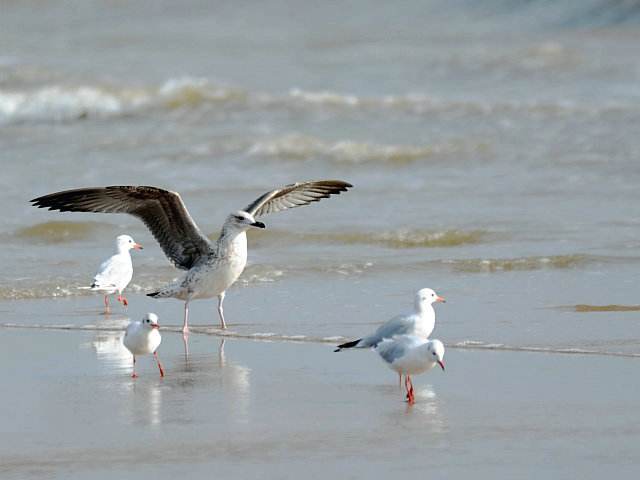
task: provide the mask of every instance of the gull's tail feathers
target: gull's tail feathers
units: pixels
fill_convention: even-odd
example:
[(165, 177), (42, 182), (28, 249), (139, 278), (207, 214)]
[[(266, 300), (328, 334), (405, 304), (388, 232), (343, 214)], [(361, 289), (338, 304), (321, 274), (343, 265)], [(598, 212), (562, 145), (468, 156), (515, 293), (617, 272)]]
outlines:
[(344, 349), (355, 348), (357, 348), (359, 343), (363, 340), (362, 339), (358, 339), (353, 341), (347, 342), (337, 346), (337, 348), (333, 351), (335, 352), (339, 352)]
[(82, 290), (103, 291), (110, 291), (116, 289), (116, 285), (115, 284), (111, 284), (103, 285), (94, 283), (89, 286), (81, 286), (76, 288)]
[(146, 294), (148, 296), (154, 298), (177, 298), (174, 291), (167, 289), (163, 290), (158, 290), (158, 291)]

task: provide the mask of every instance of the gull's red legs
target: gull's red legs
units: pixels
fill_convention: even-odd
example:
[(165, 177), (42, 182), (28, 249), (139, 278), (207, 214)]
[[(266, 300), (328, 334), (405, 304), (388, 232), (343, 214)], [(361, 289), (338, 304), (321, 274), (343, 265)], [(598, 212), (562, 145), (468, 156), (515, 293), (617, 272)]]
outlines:
[(157, 352), (154, 352), (153, 354), (158, 366), (160, 372), (160, 376), (163, 377), (164, 377), (164, 373), (163, 368), (161, 364), (157, 355)]

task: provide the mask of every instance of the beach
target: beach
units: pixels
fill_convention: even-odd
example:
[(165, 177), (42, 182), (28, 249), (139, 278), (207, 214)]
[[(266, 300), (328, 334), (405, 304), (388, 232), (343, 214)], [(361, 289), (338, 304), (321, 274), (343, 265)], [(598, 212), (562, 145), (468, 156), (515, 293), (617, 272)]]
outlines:
[(10, 413), (3, 422), (3, 437), (12, 439), (2, 447), (0, 472), (4, 478), (111, 478), (115, 476), (143, 478), (168, 478), (185, 471), (201, 476), (210, 474), (247, 478), (322, 478), (328, 475), (353, 478), (424, 474), (427, 470), (442, 478), (460, 478), (480, 473), (481, 478), (538, 478), (541, 474), (559, 478), (595, 478), (613, 470), (622, 477), (637, 473), (636, 445), (640, 436), (637, 390), (631, 386), (637, 360), (617, 357), (457, 349), (447, 350), (447, 371), (434, 371), (415, 379), (417, 398), (415, 406), (406, 405), (396, 377), (372, 351), (333, 353), (330, 343), (241, 340), (194, 333), (189, 338), (189, 357), (185, 356), (181, 333), (164, 332), (160, 354), (167, 376), (160, 378), (151, 357), (138, 359), (139, 379), (130, 379), (131, 358), (120, 344), (121, 330), (92, 330), (2, 329), (2, 356), (22, 360), (5, 366), (2, 410)]

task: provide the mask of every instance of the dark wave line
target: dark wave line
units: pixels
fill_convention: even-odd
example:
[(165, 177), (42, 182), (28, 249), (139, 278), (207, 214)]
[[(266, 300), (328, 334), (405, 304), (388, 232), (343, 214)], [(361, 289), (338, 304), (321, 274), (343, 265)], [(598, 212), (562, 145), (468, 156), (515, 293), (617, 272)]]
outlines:
[[(450, 349), (534, 353), (562, 355), (577, 355), (600, 356), (631, 358), (640, 358), (640, 353), (631, 353), (615, 351), (603, 351), (572, 347), (555, 347), (517, 346), (468, 340), (461, 342), (444, 344)], [(223, 338), (240, 339), (258, 341), (295, 343), (336, 344), (349, 340), (349, 337), (339, 336), (324, 337), (301, 335), (290, 335), (267, 332), (242, 333), (229, 330), (221, 330), (216, 327), (204, 327), (190, 326), (190, 334), (213, 336)], [(3, 323), (0, 327), (10, 329), (31, 329), (38, 330), (122, 332), (126, 327), (87, 325), (24, 325), (12, 323)], [(183, 330), (178, 326), (163, 326), (160, 331), (181, 334)]]

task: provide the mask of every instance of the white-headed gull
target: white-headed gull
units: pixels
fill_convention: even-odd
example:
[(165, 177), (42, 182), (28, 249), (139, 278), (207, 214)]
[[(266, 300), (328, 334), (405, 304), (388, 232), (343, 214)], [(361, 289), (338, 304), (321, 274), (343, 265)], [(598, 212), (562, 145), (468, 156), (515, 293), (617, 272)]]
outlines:
[(445, 299), (436, 294), (436, 292), (429, 288), (424, 288), (416, 292), (414, 302), (414, 312), (399, 315), (392, 318), (383, 324), (371, 335), (339, 345), (334, 351), (339, 353), (342, 349), (357, 348), (369, 348), (377, 346), (383, 339), (392, 337), (396, 335), (412, 334), (427, 339), (433, 330), (435, 325), (435, 311), (432, 304), (436, 302), (445, 302)]
[(420, 374), (432, 369), (435, 365), (439, 365), (444, 372), (445, 368), (443, 359), (445, 351), (443, 343), (438, 339), (430, 340), (414, 335), (399, 335), (381, 341), (375, 349), (388, 366), (399, 374), (401, 383), (403, 374), (405, 377), (406, 400), (411, 404), (415, 403), (414, 391), (410, 375)]
[(127, 327), (123, 340), (123, 345), (133, 354), (133, 369), (132, 378), (138, 377), (135, 370), (136, 360), (136, 355), (145, 355), (152, 352), (160, 372), (160, 376), (164, 377), (164, 371), (157, 355), (157, 349), (161, 342), (161, 336), (159, 332), (158, 316), (154, 313), (147, 313), (141, 321), (133, 321)]
[(116, 239), (116, 253), (103, 262), (100, 266), (90, 286), (80, 288), (94, 291), (98, 291), (104, 294), (105, 313), (109, 313), (109, 295), (118, 293), (117, 300), (127, 307), (128, 303), (126, 298), (121, 295), (123, 291), (131, 281), (133, 274), (133, 267), (130, 252), (131, 249), (141, 250), (143, 247), (137, 243), (128, 235), (119, 235)]
[(31, 200), (35, 206), (52, 210), (86, 212), (127, 213), (140, 218), (151, 231), (167, 256), (179, 268), (187, 272), (174, 282), (149, 295), (155, 298), (176, 298), (185, 301), (183, 332), (188, 333), (188, 307), (191, 300), (218, 297), (218, 312), (222, 328), (226, 328), (222, 305), (226, 291), (237, 279), (244, 269), (247, 261), (247, 247), (246, 230), (250, 228), (265, 228), (264, 223), (256, 221), (257, 217), (271, 213), (308, 204), (345, 191), (353, 185), (339, 180), (323, 180), (291, 184), (265, 193), (243, 209), (228, 215), (218, 239), (214, 244), (202, 233), (189, 214), (178, 193), (148, 186), (113, 186), (101, 188), (82, 188), (55, 193)]

